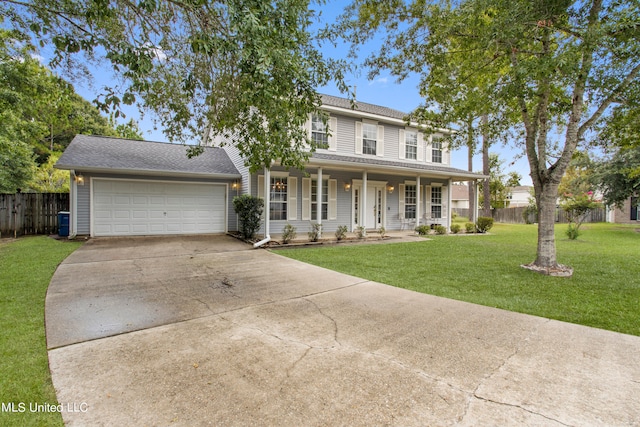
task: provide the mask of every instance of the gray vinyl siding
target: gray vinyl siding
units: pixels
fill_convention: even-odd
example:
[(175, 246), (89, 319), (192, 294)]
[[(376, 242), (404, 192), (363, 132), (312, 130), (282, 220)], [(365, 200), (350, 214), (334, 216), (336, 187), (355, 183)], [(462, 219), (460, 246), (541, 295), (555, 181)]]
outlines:
[(233, 180), (181, 177), (152, 176), (142, 175), (120, 174), (88, 173), (81, 171), (76, 171), (76, 173), (81, 174), (85, 177), (85, 185), (77, 187), (78, 193), (77, 213), (78, 217), (77, 222), (77, 235), (90, 235), (91, 214), (90, 210), (91, 202), (91, 178), (124, 179), (154, 181), (152, 180), (182, 182), (191, 182), (214, 183), (227, 184), (227, 230), (232, 231), (237, 231), (237, 215), (234, 210), (232, 201), (236, 193), (231, 187)]
[(77, 216), (78, 214), (77, 223), (77, 228), (76, 233), (79, 235), (90, 235), (90, 229), (90, 176), (85, 175), (85, 184), (81, 186), (77, 186)]
[(240, 154), (238, 149), (233, 142), (228, 142), (223, 148), (238, 171), (242, 177), (240, 181), (239, 194), (244, 194), (249, 193), (249, 170)]

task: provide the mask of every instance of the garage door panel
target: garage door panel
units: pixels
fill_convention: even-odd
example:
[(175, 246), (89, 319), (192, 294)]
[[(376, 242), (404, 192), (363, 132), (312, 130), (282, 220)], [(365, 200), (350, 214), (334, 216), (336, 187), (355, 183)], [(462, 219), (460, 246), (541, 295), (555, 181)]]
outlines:
[(226, 231), (226, 187), (222, 185), (209, 184), (132, 181), (123, 181), (96, 179), (93, 182), (93, 233), (97, 236), (122, 235), (177, 234), (217, 233)]

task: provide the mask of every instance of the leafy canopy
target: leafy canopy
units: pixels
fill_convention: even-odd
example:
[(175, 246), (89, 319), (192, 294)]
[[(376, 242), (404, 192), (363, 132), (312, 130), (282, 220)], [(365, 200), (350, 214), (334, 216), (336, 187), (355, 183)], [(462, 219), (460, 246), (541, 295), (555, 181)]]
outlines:
[[(81, 60), (95, 61), (106, 58), (121, 80), (118, 85), (106, 87), (97, 102), (104, 109), (114, 109), (118, 117), (120, 104), (137, 104), (140, 108), (154, 111), (169, 140), (184, 142), (204, 138), (204, 144), (220, 136), (232, 137), (249, 166), (254, 170), (278, 160), (285, 166), (302, 167), (308, 155), (303, 149), (308, 145), (315, 147), (303, 128), (310, 113), (317, 111), (321, 101), (314, 88), (326, 84), (333, 66), (319, 54), (308, 28), (316, 15), (308, 0), (226, 0), (213, 2), (198, 0), (142, 0), (138, 2), (123, 0), (92, 1), (70, 0), (26, 0), (21, 2), (3, 1), (2, 14), (9, 17), (14, 27), (37, 38), (40, 44), (54, 47), (53, 65), (79, 68)], [(193, 147), (191, 154), (198, 154), (199, 150)]]

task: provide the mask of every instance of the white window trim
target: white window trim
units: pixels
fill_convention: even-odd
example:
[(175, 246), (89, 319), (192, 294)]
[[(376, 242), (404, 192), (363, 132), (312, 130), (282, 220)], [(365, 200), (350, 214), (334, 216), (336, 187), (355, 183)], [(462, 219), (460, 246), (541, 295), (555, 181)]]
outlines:
[[(318, 175), (316, 174), (310, 174), (308, 177), (302, 178), (302, 220), (311, 221), (316, 220), (316, 218), (311, 218), (312, 205), (311, 192), (311, 184), (313, 180), (317, 181)], [(328, 210), (327, 221), (337, 220), (337, 179), (330, 179), (330, 175), (323, 175), (323, 180), (328, 180)]]

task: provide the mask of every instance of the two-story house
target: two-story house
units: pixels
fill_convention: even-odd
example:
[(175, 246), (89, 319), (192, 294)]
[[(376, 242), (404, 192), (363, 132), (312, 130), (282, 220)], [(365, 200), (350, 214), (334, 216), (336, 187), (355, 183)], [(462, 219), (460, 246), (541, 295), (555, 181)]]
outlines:
[(344, 225), (354, 232), (359, 226), (369, 230), (383, 227), (387, 230), (397, 230), (421, 224), (441, 224), (450, 227), (451, 188), (454, 181), (471, 181), (475, 183), (485, 176), (450, 167), (450, 151), (442, 139), (446, 130), (432, 135), (424, 134), (417, 125), (407, 126), (404, 112), (372, 104), (357, 102), (355, 110), (347, 99), (323, 94), (323, 110), (330, 115), (327, 127), (319, 116), (310, 117), (306, 127), (310, 138), (327, 147), (313, 153), (304, 171), (288, 170), (275, 164), (254, 175), (249, 173), (233, 144), (223, 145), (242, 177), (242, 192), (264, 197), (269, 220), (265, 234), (280, 233), (288, 222), (301, 230), (309, 229), (311, 223), (322, 224), (322, 231), (331, 232)]
[(353, 110), (349, 100), (332, 96), (323, 96), (323, 110), (329, 114), (328, 127), (317, 117), (310, 117), (307, 126), (310, 137), (326, 146), (313, 153), (304, 171), (283, 168), (277, 164), (251, 175), (233, 145), (207, 147), (200, 156), (188, 160), (184, 145), (80, 135), (75, 138), (56, 164), (58, 168), (70, 170), (71, 178), (70, 234), (100, 236), (218, 233), (237, 230), (237, 219), (232, 207), (233, 196), (246, 193), (265, 198), (265, 233), (280, 233), (288, 222), (303, 232), (313, 223), (320, 223), (324, 232), (333, 232), (339, 226), (347, 226), (352, 232), (359, 228), (397, 230), (414, 227), (417, 223), (450, 225), (451, 189), (453, 181), (477, 181), (484, 176), (450, 167), (450, 150), (438, 134), (426, 135), (416, 126), (407, 126), (404, 121), (405, 113), (385, 107), (359, 102)]

